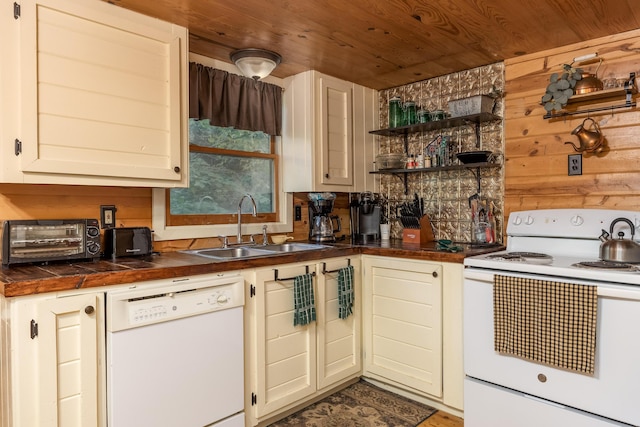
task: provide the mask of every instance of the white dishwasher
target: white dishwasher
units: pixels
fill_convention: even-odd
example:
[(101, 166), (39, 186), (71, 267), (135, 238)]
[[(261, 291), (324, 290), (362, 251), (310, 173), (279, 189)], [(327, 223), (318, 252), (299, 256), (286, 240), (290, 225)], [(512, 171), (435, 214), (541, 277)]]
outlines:
[(148, 426), (177, 427), (244, 427), (244, 374), (243, 327), (244, 281), (238, 273), (230, 274), (207, 274), (176, 279), (134, 283), (127, 289), (107, 292), (106, 304), (107, 324), (107, 414), (109, 427)]

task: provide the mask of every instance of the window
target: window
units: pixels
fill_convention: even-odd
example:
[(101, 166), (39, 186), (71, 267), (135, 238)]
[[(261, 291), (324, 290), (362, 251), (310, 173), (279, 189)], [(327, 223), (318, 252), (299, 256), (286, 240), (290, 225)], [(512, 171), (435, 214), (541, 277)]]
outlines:
[(243, 222), (273, 222), (278, 220), (277, 158), (273, 137), (264, 133), (211, 126), (208, 120), (198, 120), (190, 119), (190, 188), (176, 188), (167, 190), (167, 225), (173, 226), (178, 225), (226, 224), (236, 222), (238, 204), (244, 194), (252, 194), (257, 206), (258, 216), (254, 218), (251, 214), (251, 203), (243, 203)]

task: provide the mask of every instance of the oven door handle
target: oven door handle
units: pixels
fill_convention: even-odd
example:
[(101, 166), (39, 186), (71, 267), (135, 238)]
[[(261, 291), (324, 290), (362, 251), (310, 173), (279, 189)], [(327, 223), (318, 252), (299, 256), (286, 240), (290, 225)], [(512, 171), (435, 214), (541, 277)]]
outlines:
[[(597, 293), (598, 297), (614, 298), (619, 299), (636, 301), (640, 301), (640, 287), (636, 289), (629, 289), (629, 285), (614, 286), (610, 287), (606, 286), (597, 286)], [(493, 284), (494, 280), (494, 273), (489, 271), (470, 268), (466, 268), (464, 271), (464, 279)]]
[(640, 287), (637, 291), (635, 290), (624, 289), (618, 288), (614, 288), (598, 286), (597, 293), (599, 297), (604, 297), (620, 299), (629, 300), (640, 301)]
[(493, 283), (494, 281), (494, 273), (483, 270), (479, 270), (471, 268), (466, 268), (463, 275), (465, 280), (469, 279), (482, 282)]

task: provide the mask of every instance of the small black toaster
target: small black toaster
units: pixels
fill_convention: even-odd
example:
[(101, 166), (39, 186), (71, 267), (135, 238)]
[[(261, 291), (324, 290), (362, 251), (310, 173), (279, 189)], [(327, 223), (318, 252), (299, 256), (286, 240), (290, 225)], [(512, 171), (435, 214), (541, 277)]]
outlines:
[(151, 230), (147, 227), (122, 227), (118, 228), (110, 228), (105, 230), (104, 237), (104, 256), (114, 258), (119, 257), (138, 256), (149, 255), (153, 252)]

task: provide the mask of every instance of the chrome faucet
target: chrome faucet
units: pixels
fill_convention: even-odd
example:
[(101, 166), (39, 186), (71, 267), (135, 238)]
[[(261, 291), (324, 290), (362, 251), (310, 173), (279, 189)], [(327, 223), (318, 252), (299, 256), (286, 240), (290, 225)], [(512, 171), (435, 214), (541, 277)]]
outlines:
[(257, 216), (257, 207), (254, 198), (249, 194), (245, 194), (240, 200), (238, 207), (238, 213), (237, 211), (238, 218), (237, 241), (237, 243), (242, 243), (242, 239), (241, 226), (242, 225), (241, 218), (241, 211), (243, 202), (245, 198), (249, 198), (252, 204), (253, 213), (252, 211), (253, 218)]

